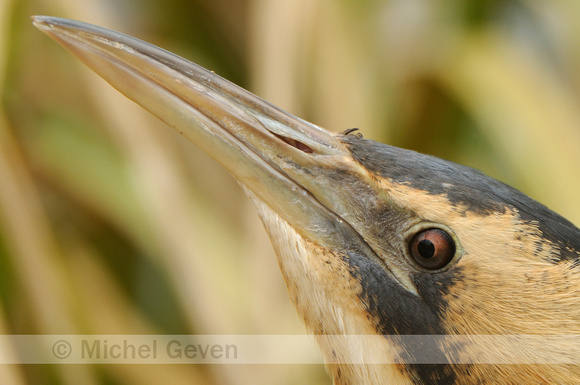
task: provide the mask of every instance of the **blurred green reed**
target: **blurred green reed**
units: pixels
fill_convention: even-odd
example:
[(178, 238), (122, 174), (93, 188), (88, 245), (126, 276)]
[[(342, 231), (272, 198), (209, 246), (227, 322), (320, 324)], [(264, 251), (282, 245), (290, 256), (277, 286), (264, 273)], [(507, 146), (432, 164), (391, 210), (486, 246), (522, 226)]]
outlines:
[[(320, 0), (193, 1), (0, 0), (0, 78), (2, 94), (0, 117), (0, 334), (282, 334), (305, 333), (287, 296), (274, 254), (260, 223), (232, 178), (199, 150), (127, 100), (31, 25), (31, 14), (48, 14), (86, 21), (137, 36), (195, 61), (295, 114), (336, 132), (357, 126), (366, 137), (428, 153), (472, 166), (520, 189), (576, 223), (580, 223), (580, 169), (580, 3), (572, 1), (384, 1)], [(0, 382), (15, 384), (315, 384), (330, 384), (321, 366), (263, 365), (146, 365), (0, 366)], [(13, 346), (1, 345), (0, 354), (15, 354)]]

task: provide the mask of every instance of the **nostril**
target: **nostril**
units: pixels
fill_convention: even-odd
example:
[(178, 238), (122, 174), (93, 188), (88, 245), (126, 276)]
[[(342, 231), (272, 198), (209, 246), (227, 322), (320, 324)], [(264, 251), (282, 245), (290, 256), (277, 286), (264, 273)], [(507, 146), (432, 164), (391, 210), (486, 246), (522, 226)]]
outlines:
[(301, 142), (294, 139), (288, 138), (277, 134), (273, 134), (277, 137), (293, 147), (306, 153), (312, 153), (314, 152), (312, 148)]

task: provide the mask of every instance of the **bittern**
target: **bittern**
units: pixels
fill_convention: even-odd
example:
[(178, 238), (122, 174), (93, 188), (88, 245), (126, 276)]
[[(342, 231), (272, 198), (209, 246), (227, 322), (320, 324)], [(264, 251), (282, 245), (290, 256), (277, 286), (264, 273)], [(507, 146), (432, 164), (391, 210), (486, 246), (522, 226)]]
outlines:
[[(580, 383), (580, 367), (573, 361), (533, 361), (538, 344), (521, 344), (518, 352), (532, 361), (480, 362), (470, 359), (503, 346), (483, 347), (468, 343), (475, 336), (570, 336), (580, 333), (580, 231), (572, 223), (518, 191), (471, 168), (433, 157), (367, 140), (350, 132), (333, 133), (290, 115), (211, 72), (166, 51), (126, 35), (79, 22), (49, 17), (34, 17), (34, 23), (128, 97), (159, 117), (222, 164), (240, 183), (257, 210), (275, 248), (291, 300), (321, 348), (335, 384), (469, 384)], [(404, 336), (468, 336), (463, 343), (412, 343)], [(354, 339), (329, 339), (324, 336), (351, 336), (379, 336), (361, 347)], [(566, 338), (557, 351), (565, 356), (576, 346)], [(436, 358), (432, 362), (419, 359), (425, 355)]]

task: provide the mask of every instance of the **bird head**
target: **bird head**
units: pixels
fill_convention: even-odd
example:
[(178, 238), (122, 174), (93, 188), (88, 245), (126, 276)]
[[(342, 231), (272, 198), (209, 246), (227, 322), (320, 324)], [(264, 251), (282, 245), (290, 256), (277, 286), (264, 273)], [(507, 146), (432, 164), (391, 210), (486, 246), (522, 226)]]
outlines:
[[(57, 18), (35, 17), (34, 23), (123, 93), (156, 115), (221, 163), (241, 184), (255, 206), (274, 245), (290, 297), (309, 330), (316, 336), (336, 384), (375, 383), (531, 383), (545, 380), (563, 384), (570, 378), (580, 379), (577, 366), (496, 365), (489, 363), (474, 364), (473, 357), (480, 357), (489, 347), (442, 341), (426, 346), (404, 336), (553, 335), (580, 333), (580, 301), (579, 268), (580, 232), (573, 224), (518, 191), (475, 170), (433, 157), (367, 140), (352, 132), (332, 133), (286, 113), (207, 70), (163, 50), (133, 38), (87, 24)], [(338, 338), (346, 336), (376, 336), (369, 340)], [(532, 355), (535, 345), (523, 349)]]

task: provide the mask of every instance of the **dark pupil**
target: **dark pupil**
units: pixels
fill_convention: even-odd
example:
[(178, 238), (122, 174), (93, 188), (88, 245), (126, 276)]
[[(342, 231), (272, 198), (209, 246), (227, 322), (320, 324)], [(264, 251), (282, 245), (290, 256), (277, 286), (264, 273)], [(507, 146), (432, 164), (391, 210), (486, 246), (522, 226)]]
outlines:
[(424, 258), (432, 258), (435, 252), (435, 248), (434, 244), (429, 240), (425, 239), (420, 241), (417, 247), (418, 247), (418, 251), (420, 255)]

